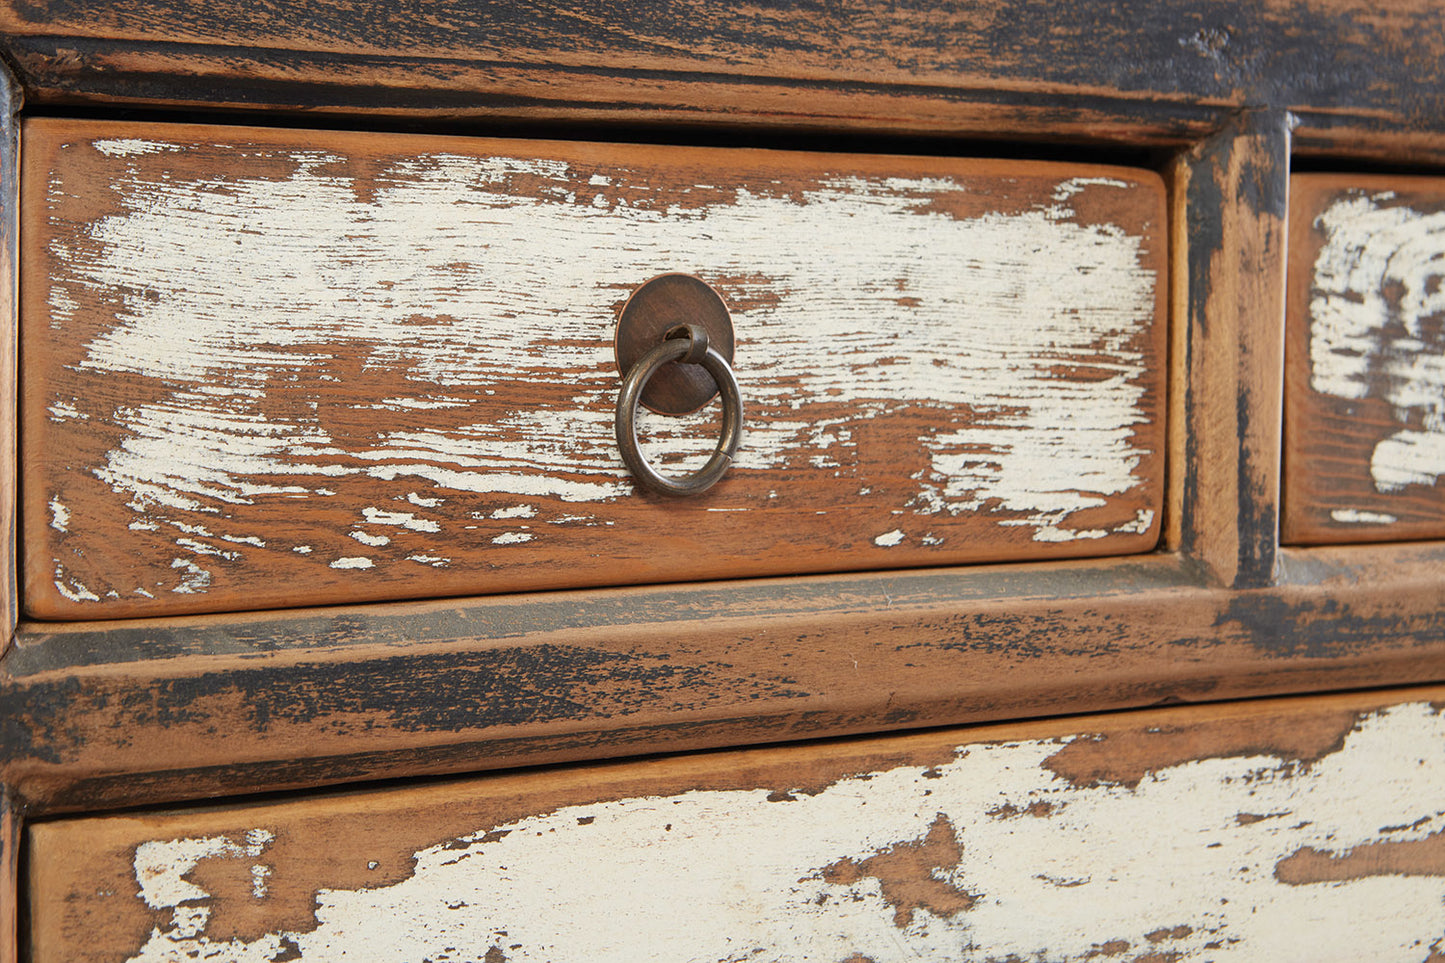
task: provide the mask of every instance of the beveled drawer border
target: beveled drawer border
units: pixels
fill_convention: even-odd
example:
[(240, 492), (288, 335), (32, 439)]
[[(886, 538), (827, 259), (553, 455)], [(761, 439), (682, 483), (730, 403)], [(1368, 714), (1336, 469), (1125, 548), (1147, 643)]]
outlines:
[[(1170, 473), (1165, 544), (1154, 555), (1089, 561), (618, 589), (124, 623), (19, 626), (0, 666), (0, 767), (4, 820), (0, 830), (0, 963), (14, 959), (17, 845), (22, 818), (252, 792), (1079, 712), (1445, 679), (1445, 542), (1282, 550), (1278, 546), (1280, 408), (1290, 116), (1282, 110), (1243, 111), (1172, 163)], [(14, 425), (14, 110), (6, 111), (5, 208), (7, 390), (0, 421)], [(5, 564), (6, 607), (14, 612), (14, 535)], [(6, 447), (0, 461), (9, 494), (14, 492), (14, 450)], [(5, 498), (4, 523), (13, 534), (14, 500)]]
[(616, 3), (601, 20), (582, 4), (489, 7), (485, 16), (457, 0), (425, 0), (416, 18), (336, 14), (321, 33), (305, 5), (280, 3), (256, 12), (190, 1), (66, 4), (46, 0), (0, 1), (0, 42), (35, 104), (108, 108), (118, 104), (186, 109), (289, 111), (292, 118), (366, 116), (436, 124), (525, 123), (680, 125), (721, 131), (750, 128), (1109, 141), (1175, 148), (1208, 136), (1236, 111), (1256, 104), (1292, 110), (1300, 119), (1300, 150), (1440, 161), (1445, 158), (1445, 99), (1436, 78), (1420, 79), (1445, 48), (1441, 17), (1430, 5), (1382, 5), (1355, 0), (1248, 5), (1215, 0), (1173, 0), (1081, 7), (1062, 15), (1050, 6), (1010, 5), (1006, 15), (966, 4), (865, 2), (833, 7), (764, 2), (740, 7)]

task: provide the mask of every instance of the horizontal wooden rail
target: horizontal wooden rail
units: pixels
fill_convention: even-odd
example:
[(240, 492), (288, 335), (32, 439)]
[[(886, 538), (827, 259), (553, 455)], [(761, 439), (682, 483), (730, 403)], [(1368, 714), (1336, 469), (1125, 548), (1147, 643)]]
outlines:
[(124, 623), (24, 625), (0, 676), (0, 777), (30, 813), (72, 811), (338, 783), (1079, 712), (1445, 679), (1445, 542), (1282, 551), (1277, 585), (1242, 591), (1212, 586), (1205, 571), (1174, 556), (607, 590)]

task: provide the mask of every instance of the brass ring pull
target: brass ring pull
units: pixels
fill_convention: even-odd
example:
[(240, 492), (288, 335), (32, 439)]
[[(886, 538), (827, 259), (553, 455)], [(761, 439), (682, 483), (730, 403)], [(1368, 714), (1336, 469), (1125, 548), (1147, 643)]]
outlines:
[[(707, 333), (700, 325), (677, 325), (667, 332), (663, 341), (643, 355), (626, 373), (617, 403), (616, 434), (623, 460), (637, 481), (654, 492), (677, 496), (699, 494), (713, 486), (730, 467), (740, 440), (743, 414), (740, 390), (732, 370), (726, 359), (709, 345)], [(712, 376), (719, 388), (723, 410), (722, 430), (711, 458), (700, 470), (680, 478), (670, 478), (656, 471), (641, 452), (636, 433), (636, 417), (641, 394), (650, 378), (664, 365), (674, 361), (700, 365)]]

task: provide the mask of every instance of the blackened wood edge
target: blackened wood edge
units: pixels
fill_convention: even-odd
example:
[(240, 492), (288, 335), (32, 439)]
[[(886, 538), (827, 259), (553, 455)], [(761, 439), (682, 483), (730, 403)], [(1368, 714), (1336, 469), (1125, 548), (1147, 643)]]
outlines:
[(0, 62), (0, 554), (0, 640), (0, 654), (5, 651), (13, 636), (18, 616), (17, 548), (18, 540), (17, 470), (18, 382), (18, 293), (19, 125), (17, 116), (22, 100), (21, 90), (4, 64)]
[(1282, 111), (1241, 112), (1227, 128), (1176, 159), (1172, 167), (1174, 311), (1171, 351), (1170, 462), (1168, 544), (1202, 565), (1215, 583), (1240, 589), (1266, 586), (1273, 580), (1279, 537), (1280, 461), (1285, 304), (1286, 228), (1291, 118)]
[(369, 781), (1167, 704), (1424, 682), (1445, 678), (1445, 543), (1404, 546), (1289, 551), (1276, 586), (1246, 592), (1197, 584), (1191, 564), (1170, 556), (1077, 563), (634, 589), (232, 617), (53, 628), (27, 624), (0, 680), (0, 779), (13, 786), (30, 815)]
[(1383, 10), (1356, 0), (1247, 6), (1212, 0), (1136, 0), (1090, 9), (1088, 19), (1065, 30), (1048, 4), (1010, 5), (1005, 15), (982, 8), (907, 4), (833, 10), (768, 3), (736, 9), (716, 6), (619, 4), (601, 22), (586, 10), (493, 4), (482, 7), (430, 0), (425, 16), (390, 16), (373, 9), (330, 7), (324, 20), (302, 4), (243, 7), (175, 0), (139, 3), (8, 2), (0, 6), (4, 51), (19, 67), (32, 100), (44, 105), (150, 104), (198, 109), (283, 109), (296, 114), (376, 114), (437, 120), (521, 119), (920, 132), (1178, 144), (1205, 135), (1235, 109), (1260, 104), (1300, 115), (1300, 149), (1435, 162), (1445, 159), (1445, 87), (1440, 80), (1445, 28), (1431, 5)]

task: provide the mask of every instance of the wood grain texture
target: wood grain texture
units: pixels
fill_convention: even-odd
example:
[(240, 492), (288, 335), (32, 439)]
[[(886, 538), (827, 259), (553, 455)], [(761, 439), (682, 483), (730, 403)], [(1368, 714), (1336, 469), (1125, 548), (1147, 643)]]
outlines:
[(1445, 831), (1439, 789), (1445, 781), (1445, 689), (1436, 688), (1164, 710), (496, 777), (406, 789), (195, 811), (56, 821), (30, 827), (34, 963), (207, 959), (221, 961), (374, 959), (541, 960), (961, 960), (1035, 959), (1421, 961), (1445, 950)]
[(1292, 178), (1287, 415), (1284, 538), (1297, 544), (1445, 537), (1445, 179), (1313, 174)]
[(22, 103), (20, 91), (7, 67), (0, 63), (0, 655), (9, 645), (17, 623), (19, 606), (18, 545), (18, 356), (19, 326), (18, 319), (19, 124), (16, 116)]
[[(1153, 547), (1162, 495), (1165, 212), (1163, 184), (1152, 172), (1072, 165), (639, 147), (37, 121), (27, 125), (26, 344), (26, 611), (41, 618), (93, 618), (788, 573), (1137, 552)], [(615, 447), (613, 325), (630, 290), (669, 270), (701, 275), (732, 304), (746, 414), (743, 443), (729, 475), (705, 496), (679, 500), (636, 493)], [(650, 454), (672, 473), (711, 450), (716, 432), (704, 416), (648, 421)]]
[(0, 785), (0, 963), (20, 963), (20, 940), (18, 928), (18, 911), (21, 889), (19, 853), (22, 841), (21, 818), (13, 805), (12, 797), (4, 787)]
[(1199, 585), (1195, 568), (1169, 556), (575, 592), (280, 613), (28, 627), (0, 670), (0, 776), (34, 815), (409, 776), (416, 776), (1158, 704), (1445, 679), (1445, 546), (1412, 545), (1295, 550), (1283, 559), (1281, 585), (1242, 593)]
[(1036, 2), (811, 4), (612, 3), (604, 17), (588, 4), (523, 4), (443, 0), (386, 11), (349, 5), (142, 0), (11, 0), (0, 7), (0, 32), (34, 102), (49, 104), (139, 104), (343, 114), (366, 112), (437, 120), (520, 119), (913, 132), (1178, 144), (1213, 131), (1230, 111), (1251, 105), (1288, 109), (1301, 118), (1300, 147), (1440, 160), (1445, 152), (1445, 102), (1440, 67), (1445, 40), (1436, 4), (1423, 0), (1370, 4), (1355, 0), (1281, 0), (1244, 6), (1219, 0), (1131, 0), (1060, 13), (1054, 5)]
[(1227, 129), (1178, 158), (1172, 166), (1174, 315), (1171, 349), (1169, 528), (1165, 543), (1201, 563), (1220, 584), (1241, 588), (1265, 586), (1273, 579), (1279, 538), (1278, 523), (1286, 264), (1285, 233), (1290, 145), (1289, 119), (1279, 112), (1256, 111), (1239, 114)]

